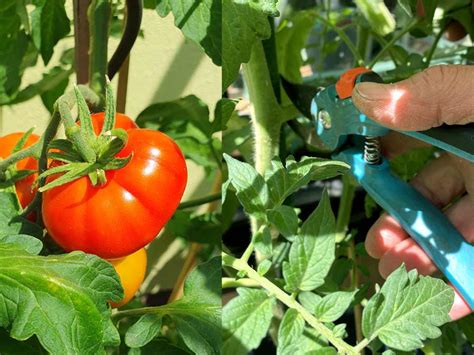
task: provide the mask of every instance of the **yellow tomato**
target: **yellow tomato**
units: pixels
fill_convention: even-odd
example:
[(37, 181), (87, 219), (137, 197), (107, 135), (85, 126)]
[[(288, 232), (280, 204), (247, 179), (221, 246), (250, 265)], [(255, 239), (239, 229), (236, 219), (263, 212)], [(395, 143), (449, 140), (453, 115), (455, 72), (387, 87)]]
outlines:
[(147, 264), (147, 255), (146, 250), (143, 248), (134, 253), (122, 258), (109, 260), (109, 261), (114, 267), (121, 280), (125, 295), (122, 301), (115, 303), (116, 302), (111, 302), (112, 307), (117, 308), (121, 307), (127, 303), (133, 298), (143, 282), (145, 276)]

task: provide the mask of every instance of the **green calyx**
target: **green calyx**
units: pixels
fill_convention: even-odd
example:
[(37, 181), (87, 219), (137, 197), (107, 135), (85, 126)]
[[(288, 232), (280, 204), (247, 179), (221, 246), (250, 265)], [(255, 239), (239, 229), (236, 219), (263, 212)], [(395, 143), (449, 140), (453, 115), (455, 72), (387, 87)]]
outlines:
[(105, 171), (121, 169), (127, 165), (132, 158), (132, 154), (125, 158), (116, 158), (115, 155), (121, 151), (126, 145), (128, 138), (126, 131), (120, 128), (115, 129), (115, 109), (113, 93), (109, 81), (106, 88), (106, 100), (105, 119), (101, 133), (97, 136), (94, 131), (89, 109), (86, 101), (77, 87), (74, 87), (80, 125), (74, 120), (69, 106), (65, 102), (57, 101), (56, 108), (60, 113), (65, 129), (66, 139), (55, 139), (48, 145), (48, 158), (62, 163), (53, 167), (42, 173), (38, 178), (43, 178), (57, 174), (62, 175), (39, 189), (40, 192), (69, 183), (84, 176), (88, 176), (93, 186), (101, 186), (107, 182)]

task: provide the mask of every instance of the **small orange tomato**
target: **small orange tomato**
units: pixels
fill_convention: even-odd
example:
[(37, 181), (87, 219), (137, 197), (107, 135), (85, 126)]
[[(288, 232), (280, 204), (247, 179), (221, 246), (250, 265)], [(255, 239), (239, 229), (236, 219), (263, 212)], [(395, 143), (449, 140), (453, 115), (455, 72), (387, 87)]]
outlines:
[[(36, 193), (36, 189), (32, 189), (32, 186), (38, 174), (33, 174), (19, 181), (17, 181), (15, 185), (17, 194), (22, 208), (28, 206), (33, 199)], [(11, 154), (14, 147), (24, 134), (23, 132), (19, 132), (0, 137), (0, 158), (5, 159)], [(16, 168), (19, 170), (38, 170), (38, 162), (33, 158), (26, 158), (16, 163)], [(39, 140), (39, 135), (31, 134), (27, 140), (23, 149), (32, 145)]]
[(145, 276), (147, 264), (147, 253), (144, 247), (136, 252), (122, 258), (109, 260), (109, 261), (114, 267), (121, 281), (124, 291), (124, 297), (122, 301), (118, 302), (110, 302), (113, 308), (117, 308), (121, 307), (129, 302), (133, 298), (143, 282)]

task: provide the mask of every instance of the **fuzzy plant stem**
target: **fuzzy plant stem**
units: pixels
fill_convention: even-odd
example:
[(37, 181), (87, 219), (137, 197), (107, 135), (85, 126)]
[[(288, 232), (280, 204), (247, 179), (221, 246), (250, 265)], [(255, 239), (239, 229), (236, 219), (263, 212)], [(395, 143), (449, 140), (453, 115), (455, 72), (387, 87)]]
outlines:
[[(262, 42), (259, 41), (253, 45), (249, 62), (243, 66), (244, 77), (248, 90), (250, 102), (253, 106), (252, 123), (254, 135), (255, 168), (259, 174), (264, 175), (273, 158), (278, 155), (280, 134), (281, 126), (283, 122), (283, 113), (275, 95), (269, 70)], [(258, 231), (260, 224), (254, 217), (250, 220), (252, 236)], [(254, 247), (251, 242), (241, 258), (246, 262), (253, 252)]]
[(358, 354), (353, 347), (340, 338), (337, 337), (333, 332), (317, 319), (290, 295), (285, 292), (266, 278), (262, 276), (245, 262), (240, 259), (237, 259), (225, 253), (222, 253), (222, 259), (223, 265), (234, 268), (235, 270), (245, 272), (249, 279), (253, 280), (288, 307), (296, 310), (304, 318), (306, 322), (316, 330), (323, 336), (333, 345), (337, 348), (339, 354)]
[(109, 0), (92, 0), (88, 13), (90, 26), (90, 53), (89, 80), (91, 89), (101, 97), (101, 107), (105, 101), (105, 95), (107, 68), (107, 53), (111, 12), (111, 5)]

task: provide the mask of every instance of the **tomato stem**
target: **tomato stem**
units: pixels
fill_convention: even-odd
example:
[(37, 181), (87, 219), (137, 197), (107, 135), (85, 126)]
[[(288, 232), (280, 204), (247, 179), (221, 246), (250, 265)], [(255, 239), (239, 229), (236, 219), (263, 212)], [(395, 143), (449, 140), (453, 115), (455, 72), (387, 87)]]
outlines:
[(194, 207), (209, 203), (215, 201), (220, 200), (222, 196), (221, 192), (213, 194), (204, 197), (189, 201), (184, 202), (179, 205), (178, 209), (185, 209)]
[(222, 264), (236, 270), (245, 272), (248, 278), (258, 283), (261, 287), (265, 289), (273, 296), (288, 307), (296, 310), (304, 319), (308, 324), (316, 330), (337, 348), (339, 354), (359, 354), (353, 347), (340, 338), (335, 335), (332, 330), (328, 328), (307, 310), (297, 301), (279, 287), (263, 276), (262, 276), (245, 262), (230, 255), (223, 252), (222, 255)]

